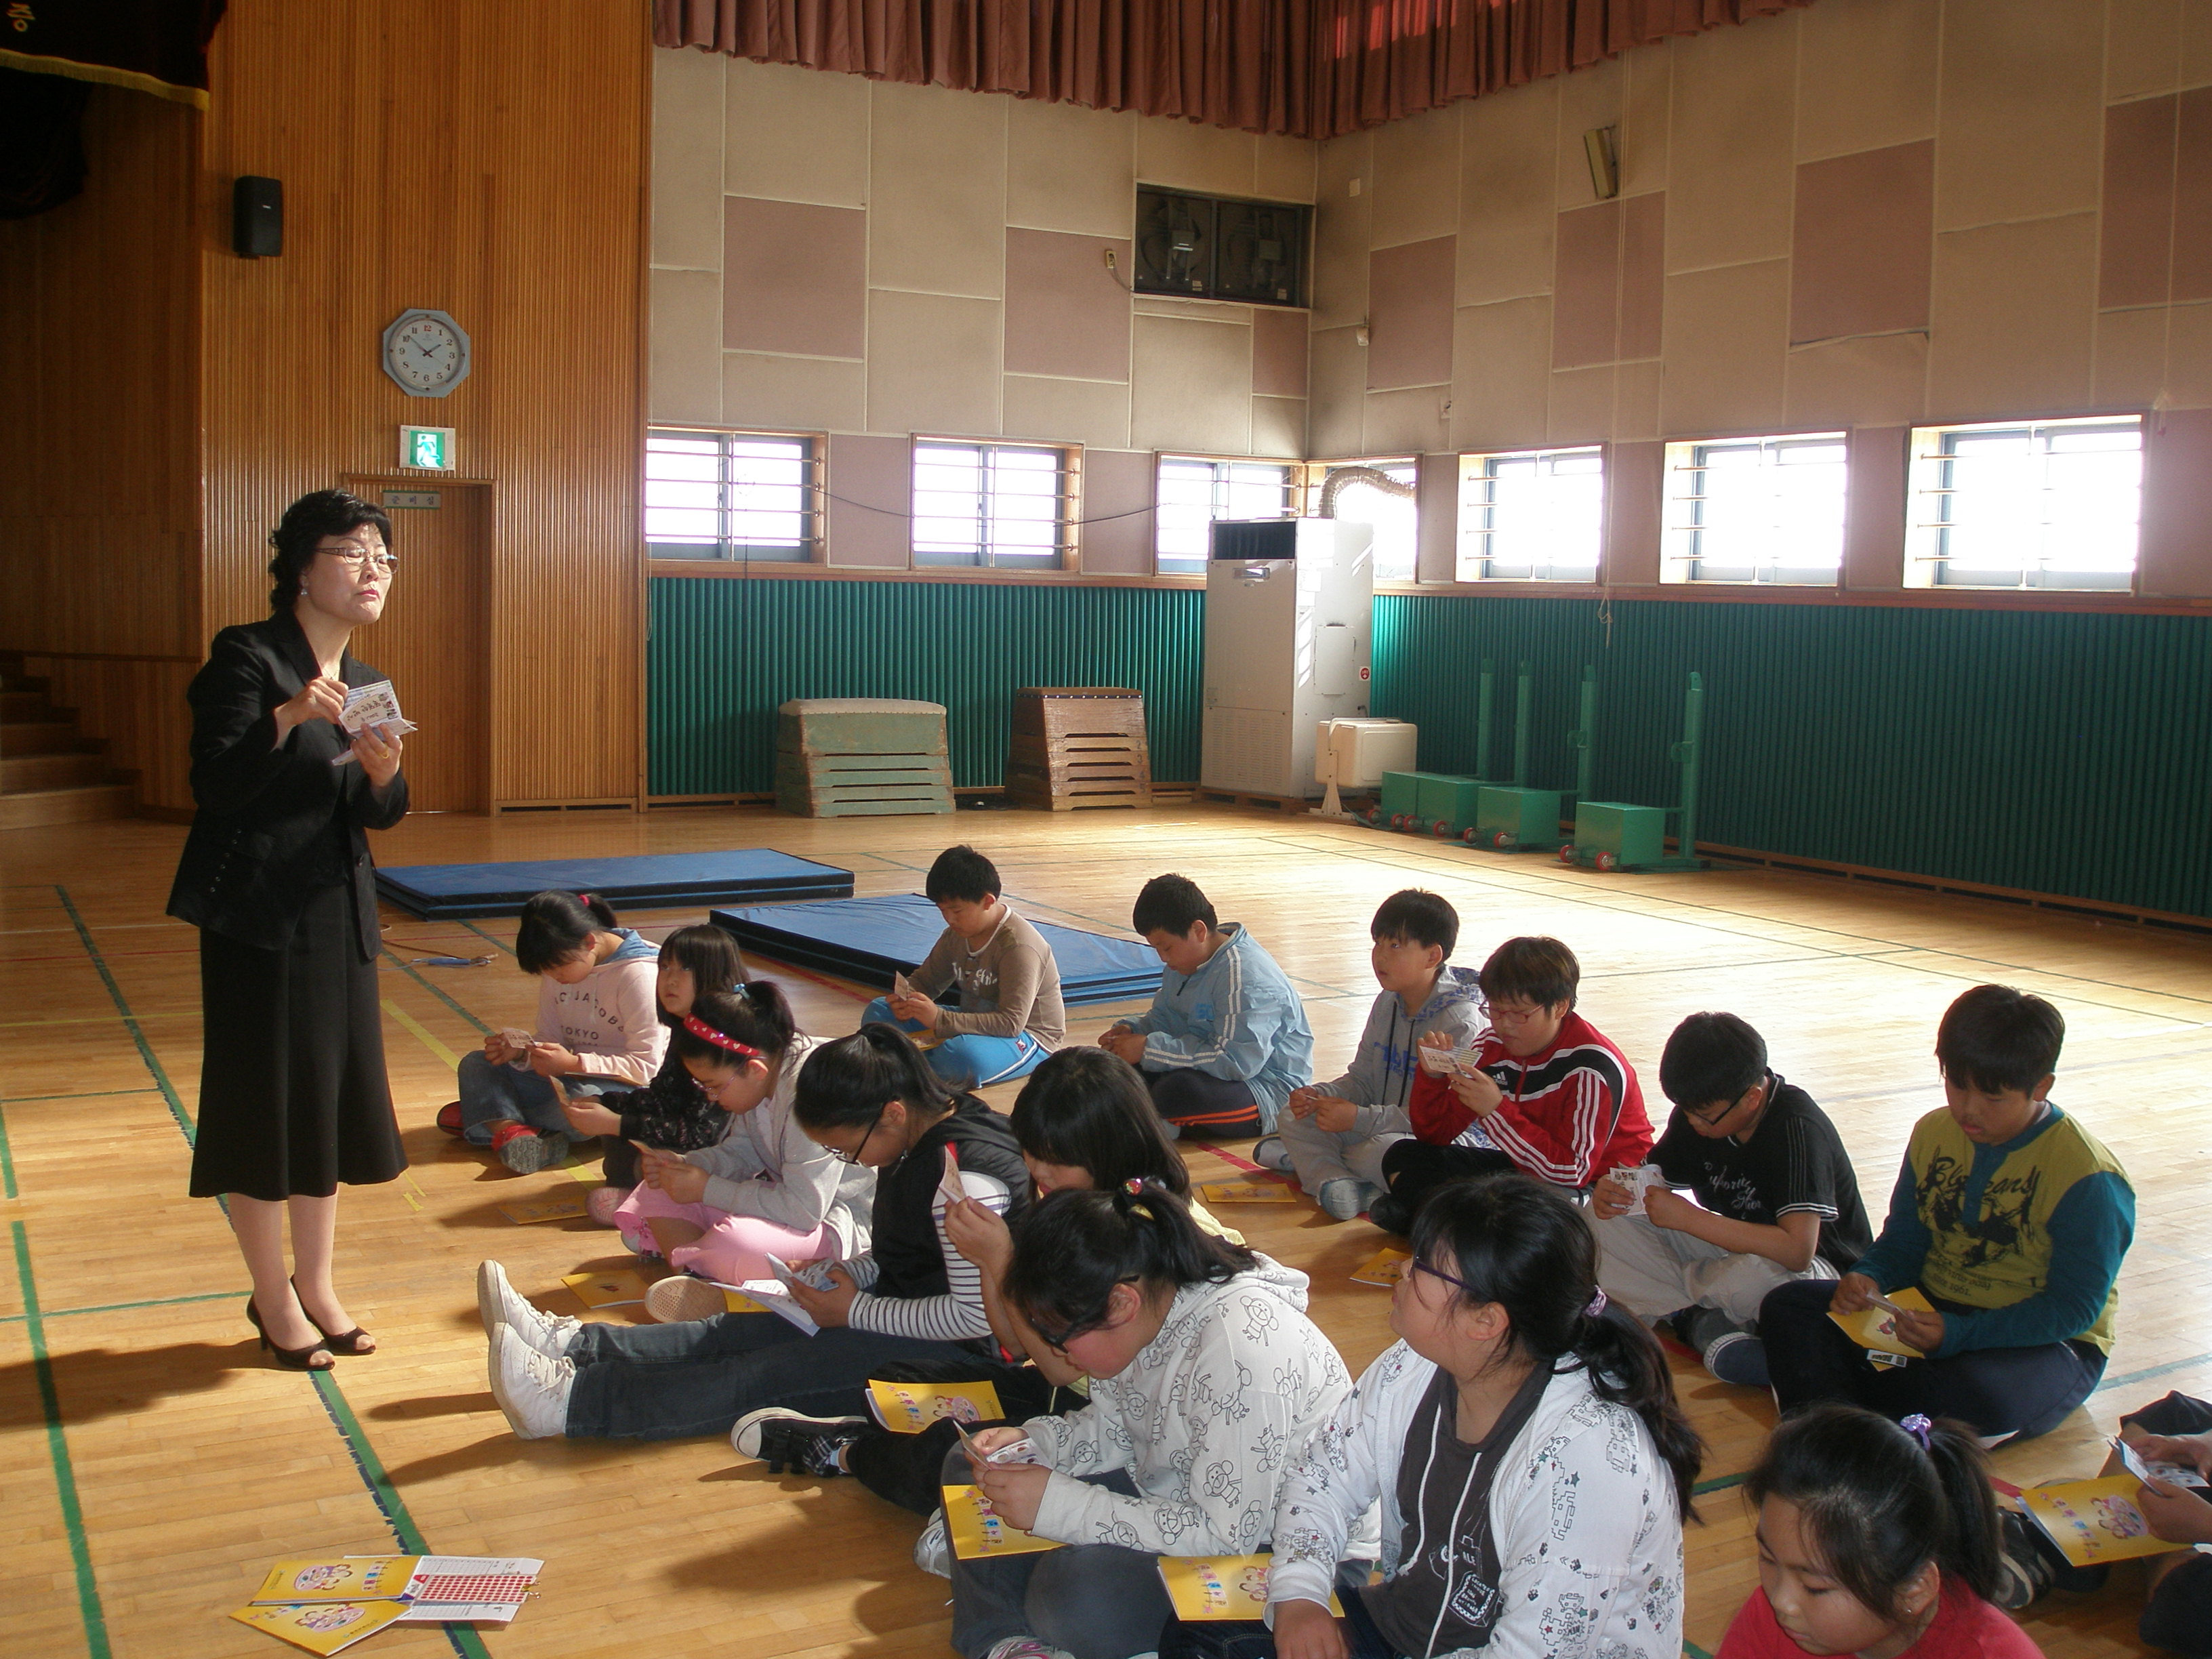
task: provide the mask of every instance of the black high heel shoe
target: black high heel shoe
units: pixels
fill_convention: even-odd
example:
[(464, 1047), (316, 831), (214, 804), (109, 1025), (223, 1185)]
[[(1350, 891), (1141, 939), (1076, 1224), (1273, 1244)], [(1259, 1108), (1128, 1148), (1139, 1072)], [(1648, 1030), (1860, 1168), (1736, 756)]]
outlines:
[[(363, 1328), (356, 1327), (344, 1333), (332, 1334), (324, 1329), (312, 1314), (307, 1312), (302, 1301), (301, 1305), (303, 1314), (322, 1335), (329, 1352), (335, 1355), (362, 1357), (375, 1352), (374, 1340)], [(298, 1294), (295, 1281), (291, 1285), (296, 1298)], [(368, 1346), (361, 1346), (365, 1339)]]
[(270, 1339), (255, 1304), (250, 1296), (246, 1316), (258, 1334), (260, 1349), (271, 1353), (281, 1368), (303, 1371), (309, 1371), (331, 1369), (328, 1364), (318, 1365), (313, 1363), (314, 1355), (320, 1353), (328, 1358), (331, 1352), (325, 1341), (320, 1340), (300, 1349), (288, 1349), (276, 1344)]

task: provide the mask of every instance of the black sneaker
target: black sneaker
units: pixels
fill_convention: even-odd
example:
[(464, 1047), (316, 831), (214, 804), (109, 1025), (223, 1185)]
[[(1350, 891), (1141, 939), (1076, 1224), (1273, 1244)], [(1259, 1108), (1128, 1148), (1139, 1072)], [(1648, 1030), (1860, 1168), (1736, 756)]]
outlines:
[(787, 1408), (771, 1407), (753, 1412), (738, 1420), (732, 1431), (732, 1444), (743, 1455), (767, 1462), (772, 1474), (794, 1473), (830, 1479), (848, 1473), (839, 1463), (839, 1455), (873, 1425), (865, 1418), (810, 1418)]
[(1402, 1237), (1410, 1237), (1413, 1217), (1413, 1209), (1394, 1194), (1386, 1193), (1374, 1199), (1369, 1206), (1368, 1217), (1371, 1224), (1388, 1232)]
[(2001, 1555), (1997, 1589), (1991, 1601), (2003, 1611), (2021, 1613), (2052, 1589), (2087, 1594), (2102, 1588), (2109, 1575), (2108, 1566), (2074, 1567), (2035, 1522), (2013, 1510), (2000, 1512)]

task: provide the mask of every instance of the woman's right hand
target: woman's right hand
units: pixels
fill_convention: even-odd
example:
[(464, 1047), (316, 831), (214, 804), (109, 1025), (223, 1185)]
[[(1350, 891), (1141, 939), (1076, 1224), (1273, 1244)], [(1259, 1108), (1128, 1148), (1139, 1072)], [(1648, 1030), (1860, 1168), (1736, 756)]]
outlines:
[(276, 708), (276, 743), (281, 745), (296, 726), (320, 719), (337, 723), (343, 713), (348, 688), (340, 679), (319, 675), (307, 683), (297, 695)]
[(1273, 1632), (1276, 1659), (1347, 1659), (1348, 1650), (1339, 1620), (1330, 1614), (1325, 1604), (1304, 1600), (1292, 1600), (1276, 1603)]
[(945, 1216), (945, 1235), (961, 1255), (977, 1268), (996, 1279), (1002, 1279), (1012, 1257), (1011, 1233), (1002, 1217), (982, 1204), (969, 1199), (947, 1206)]

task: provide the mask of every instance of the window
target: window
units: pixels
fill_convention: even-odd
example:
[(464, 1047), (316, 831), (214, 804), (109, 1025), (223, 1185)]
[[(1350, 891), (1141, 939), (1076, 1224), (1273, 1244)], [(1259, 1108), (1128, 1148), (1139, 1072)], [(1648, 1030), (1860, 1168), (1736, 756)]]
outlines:
[(1283, 464), (1163, 455), (1158, 461), (1156, 489), (1156, 567), (1161, 574), (1204, 574), (1209, 552), (1209, 525), (1215, 520), (1282, 518), (1295, 515), (1295, 468)]
[(1916, 429), (1912, 434), (1911, 498), (1915, 507), (1909, 526), (1907, 578), (1917, 586), (2131, 590), (2136, 564), (2143, 436), (2140, 416)]
[(1350, 469), (1367, 469), (1384, 475), (1391, 487), (1382, 487), (1367, 479), (1355, 479), (1339, 488), (1333, 514), (1339, 519), (1370, 524), (1374, 528), (1373, 570), (1376, 581), (1412, 581), (1416, 579), (1418, 548), (1417, 463), (1413, 458), (1403, 456), (1325, 463), (1315, 471), (1324, 495), (1331, 478)]
[(658, 559), (805, 562), (818, 556), (821, 506), (820, 441), (805, 435), (654, 428), (647, 430), (644, 486), (644, 530), (649, 556)]
[(1671, 580), (1833, 585), (1840, 577), (1848, 459), (1844, 434), (1824, 433), (1668, 446), (1670, 500), (1663, 577)]
[(917, 440), (914, 447), (912, 548), (915, 566), (1052, 569), (1070, 563), (1074, 471), (1069, 451), (1050, 447)]
[(1591, 447), (1462, 456), (1456, 578), (1460, 580), (1504, 580), (1592, 582), (1597, 579), (1603, 518), (1603, 472), (1601, 452)]

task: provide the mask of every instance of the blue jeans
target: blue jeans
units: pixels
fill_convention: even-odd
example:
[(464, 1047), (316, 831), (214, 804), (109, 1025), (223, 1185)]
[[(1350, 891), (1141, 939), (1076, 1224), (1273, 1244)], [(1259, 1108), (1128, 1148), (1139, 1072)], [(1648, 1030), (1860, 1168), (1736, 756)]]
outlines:
[[(950, 1084), (978, 1087), (1025, 1077), (1041, 1063), (1049, 1051), (1025, 1030), (1009, 1039), (967, 1033), (947, 1040), (924, 1053), (933, 1072)], [(889, 1023), (908, 1033), (921, 1033), (925, 1029), (920, 1023), (895, 1019), (887, 999), (878, 998), (871, 1002), (862, 1014), (862, 1024)]]
[[(553, 1082), (532, 1071), (492, 1063), (480, 1049), (462, 1056), (456, 1073), (464, 1137), (471, 1145), (489, 1146), (495, 1122), (520, 1121), (542, 1133), (569, 1133), (569, 1124), (559, 1104), (559, 1093)], [(600, 1073), (565, 1076), (560, 1080), (570, 1094), (594, 1097), (635, 1086)]]

